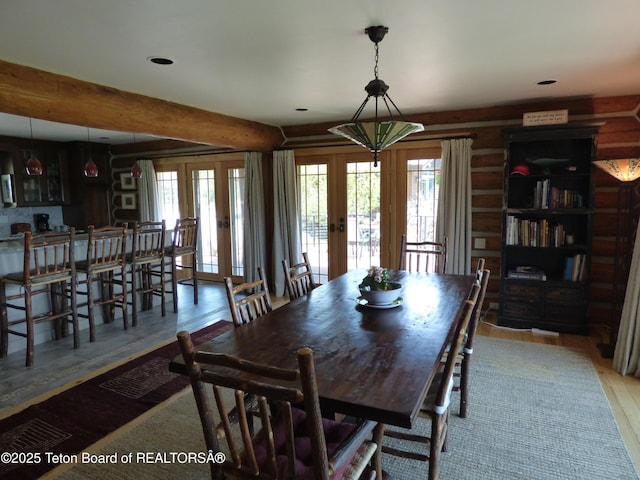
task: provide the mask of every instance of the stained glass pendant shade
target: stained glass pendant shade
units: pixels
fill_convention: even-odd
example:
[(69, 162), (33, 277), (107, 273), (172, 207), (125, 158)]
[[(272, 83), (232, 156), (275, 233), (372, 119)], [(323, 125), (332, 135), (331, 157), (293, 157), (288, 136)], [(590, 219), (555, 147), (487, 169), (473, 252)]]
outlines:
[[(389, 87), (385, 82), (378, 78), (378, 45), (388, 31), (388, 27), (382, 26), (371, 26), (364, 30), (375, 45), (375, 58), (374, 79), (369, 82), (365, 88), (367, 96), (352, 118), (350, 123), (346, 123), (329, 128), (330, 132), (344, 137), (368, 149), (374, 153), (374, 166), (377, 166), (379, 152), (410, 134), (424, 131), (424, 127), (421, 123), (408, 122), (390, 97), (387, 92)], [(363, 122), (357, 120), (371, 97), (375, 97), (375, 121)], [(391, 119), (382, 121), (378, 119), (378, 104), (381, 98)], [(391, 106), (402, 120), (394, 120)]]

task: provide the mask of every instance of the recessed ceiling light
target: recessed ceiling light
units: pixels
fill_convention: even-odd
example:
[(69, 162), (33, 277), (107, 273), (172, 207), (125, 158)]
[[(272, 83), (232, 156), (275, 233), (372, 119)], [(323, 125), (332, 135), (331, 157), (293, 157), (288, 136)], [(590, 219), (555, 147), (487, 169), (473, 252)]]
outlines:
[(301, 107), (303, 108), (297, 108), (294, 110), (301, 112), (308, 111), (308, 108)]
[(148, 57), (148, 60), (153, 63), (160, 65), (170, 65), (174, 63), (173, 60), (167, 58), (161, 57)]
[(551, 79), (549, 80), (545, 80), (537, 82), (538, 85), (548, 85), (553, 84), (557, 82), (556, 80), (551, 80)]

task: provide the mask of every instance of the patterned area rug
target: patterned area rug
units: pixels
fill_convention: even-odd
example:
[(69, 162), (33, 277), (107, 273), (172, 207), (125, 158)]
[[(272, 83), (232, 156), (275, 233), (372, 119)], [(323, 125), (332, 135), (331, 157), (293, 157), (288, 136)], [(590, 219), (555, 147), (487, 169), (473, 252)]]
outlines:
[[(633, 480), (639, 479), (616, 426), (614, 417), (591, 361), (584, 352), (568, 348), (481, 337), (477, 337), (473, 365), (469, 417), (463, 420), (457, 416), (457, 393), (453, 398), (449, 450), (442, 454), (441, 480)], [(201, 429), (191, 391), (188, 387), (180, 397), (168, 402), (133, 428), (116, 432), (110, 441), (92, 450), (103, 455), (126, 455), (139, 452), (205, 452)], [(209, 467), (201, 462), (156, 461), (146, 462), (77, 465), (61, 474), (60, 478), (67, 480), (98, 478), (105, 480), (174, 478), (183, 480), (209, 478)], [(427, 464), (383, 455), (383, 467), (394, 480), (421, 480), (427, 478)], [(415, 428), (423, 432), (429, 429), (429, 421), (420, 419)]]
[[(0, 479), (29, 479), (36, 478), (61, 463), (65, 456), (77, 454), (90, 445), (179, 392), (189, 385), (188, 377), (171, 373), (168, 369), (168, 362), (180, 353), (177, 342), (172, 342), (88, 380), (0, 421), (0, 451), (4, 455), (0, 464)], [(192, 334), (192, 338), (195, 344), (203, 343), (233, 328), (232, 322), (221, 321)]]

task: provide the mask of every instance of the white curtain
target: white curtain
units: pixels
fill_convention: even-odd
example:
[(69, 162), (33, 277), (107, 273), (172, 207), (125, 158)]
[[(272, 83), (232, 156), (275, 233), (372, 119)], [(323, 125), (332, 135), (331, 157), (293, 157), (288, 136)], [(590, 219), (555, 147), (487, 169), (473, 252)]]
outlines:
[(283, 259), (287, 259), (290, 265), (302, 262), (298, 206), (298, 198), (296, 184), (296, 171), (294, 155), (293, 151), (273, 151), (274, 217), (274, 243), (273, 247), (274, 257), (274, 276), (276, 296), (284, 296), (284, 271), (280, 268)]
[(158, 194), (155, 169), (151, 160), (145, 159), (137, 161), (142, 170), (142, 177), (137, 180), (137, 184), (139, 204), (138, 208), (140, 221), (145, 222), (152, 221), (156, 222), (162, 220), (162, 215), (160, 211), (161, 206), (158, 200)]
[(446, 236), (448, 256), (445, 273), (460, 274), (469, 274), (472, 268), (471, 263), (471, 150), (472, 138), (442, 140), (442, 159), (437, 219), (436, 224), (436, 241), (442, 242)]
[(640, 223), (639, 221), (635, 242), (626, 290), (614, 355), (613, 364), (614, 369), (624, 375), (630, 374), (640, 378)]
[(264, 196), (262, 162), (262, 156), (260, 152), (245, 152), (245, 159), (244, 221), (244, 275), (245, 281), (253, 281), (258, 279), (257, 266), (267, 268), (266, 247), (265, 243), (266, 235), (264, 205)]

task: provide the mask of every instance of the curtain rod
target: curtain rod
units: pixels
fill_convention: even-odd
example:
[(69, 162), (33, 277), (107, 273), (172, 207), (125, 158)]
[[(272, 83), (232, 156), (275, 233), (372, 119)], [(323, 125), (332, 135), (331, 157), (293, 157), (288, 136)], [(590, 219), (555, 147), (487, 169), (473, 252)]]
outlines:
[[(439, 136), (432, 136), (399, 141), (398, 144), (420, 142), (435, 140), (465, 139), (463, 138), (478, 139), (478, 133), (471, 133), (469, 134)], [(273, 151), (289, 149), (303, 149), (312, 148), (331, 147), (335, 147), (355, 145), (355, 143), (332, 143), (330, 144), (322, 144), (306, 145), (286, 147), (282, 147)]]

